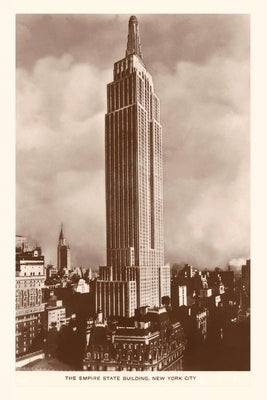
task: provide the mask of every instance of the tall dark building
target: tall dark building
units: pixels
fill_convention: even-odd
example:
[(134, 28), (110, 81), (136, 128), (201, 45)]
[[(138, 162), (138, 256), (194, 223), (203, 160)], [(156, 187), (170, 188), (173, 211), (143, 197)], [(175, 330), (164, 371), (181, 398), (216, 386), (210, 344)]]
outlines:
[(70, 248), (70, 246), (68, 245), (64, 235), (63, 224), (61, 226), (60, 236), (59, 234), (59, 240), (57, 248), (57, 264), (58, 272), (61, 272), (65, 270), (70, 270), (71, 268)]
[(242, 280), (243, 290), (241, 296), (243, 297), (242, 301), (243, 305), (243, 307), (245, 306), (250, 307), (250, 266), (251, 262), (250, 259), (248, 260), (246, 260), (246, 264), (242, 266)]
[(138, 22), (136, 17), (132, 16), (129, 21), (127, 46), (125, 58), (114, 64), (113, 81), (107, 85), (107, 113), (105, 117), (105, 155), (106, 177), (106, 226), (107, 248), (107, 266), (100, 267), (100, 278), (96, 284), (96, 307), (102, 309), (105, 316), (123, 316), (130, 317), (134, 315), (134, 310), (143, 306), (161, 306), (163, 296), (170, 296), (170, 268), (164, 265), (163, 205), (162, 142), (162, 128), (160, 124), (160, 105), (159, 100), (155, 93), (152, 78), (145, 66), (141, 51)]
[(246, 260), (246, 264), (244, 265), (242, 265), (242, 270), (241, 268), (242, 274), (242, 279), (246, 289), (248, 292), (250, 289), (250, 259), (248, 260)]

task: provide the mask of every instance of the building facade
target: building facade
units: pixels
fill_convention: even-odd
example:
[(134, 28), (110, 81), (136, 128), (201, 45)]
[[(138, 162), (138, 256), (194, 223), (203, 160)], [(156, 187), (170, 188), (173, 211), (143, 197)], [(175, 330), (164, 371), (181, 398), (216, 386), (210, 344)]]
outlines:
[(242, 277), (242, 281), (244, 285), (247, 292), (249, 293), (250, 291), (250, 266), (251, 262), (250, 259), (248, 260), (246, 260), (246, 264), (244, 266), (243, 264), (241, 269)]
[(99, 278), (96, 284), (96, 307), (101, 309), (105, 316), (121, 316), (130, 317), (134, 315), (134, 310), (143, 306), (159, 306), (162, 302), (162, 297), (170, 295), (170, 268), (164, 265), (163, 223), (163, 190), (162, 153), (162, 128), (160, 122), (160, 102), (154, 91), (152, 78), (147, 70), (142, 57), (140, 43), (138, 21), (133, 15), (129, 21), (128, 39), (125, 58), (114, 64), (113, 81), (107, 87), (107, 113), (105, 119), (106, 210), (107, 266), (100, 267)]
[(185, 341), (184, 332), (181, 326), (180, 322), (171, 322), (165, 308), (154, 308), (147, 310), (145, 314), (134, 319), (134, 324), (125, 326), (111, 326), (104, 320), (102, 315), (98, 315), (95, 321), (90, 328), (88, 344), (83, 362), (83, 369), (91, 371), (168, 371), (183, 370), (183, 359), (185, 347)]
[(80, 278), (78, 282), (74, 285), (73, 290), (78, 293), (84, 294), (85, 293), (89, 293), (90, 291), (90, 286), (84, 279)]
[(41, 325), (45, 306), (42, 296), (42, 291), (46, 277), (45, 278), (44, 261), (44, 256), (42, 256), (40, 246), (34, 250), (30, 251), (21, 251), (16, 253), (16, 359), (32, 352), (34, 347), (33, 345)]
[(71, 262), (70, 247), (67, 243), (64, 233), (63, 227), (62, 223), (61, 228), (57, 249), (57, 264), (58, 272), (60, 273), (67, 272), (71, 270)]
[(179, 283), (178, 279), (173, 279), (171, 283), (171, 303), (172, 307), (176, 307), (187, 306), (187, 287), (188, 286), (179, 284)]
[(45, 309), (45, 311), (43, 315), (43, 324), (47, 332), (48, 331), (54, 328), (56, 328), (58, 332), (61, 329), (62, 325), (66, 323), (66, 309), (63, 305), (63, 304), (62, 300), (58, 300), (52, 291), (52, 293), (49, 299)]

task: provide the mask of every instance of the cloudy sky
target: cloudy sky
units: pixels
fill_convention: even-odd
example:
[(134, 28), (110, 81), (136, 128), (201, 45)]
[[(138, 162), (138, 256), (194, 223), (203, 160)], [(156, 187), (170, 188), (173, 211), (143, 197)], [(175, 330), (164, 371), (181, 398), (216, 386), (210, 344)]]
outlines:
[[(249, 101), (249, 15), (197, 15), (138, 15), (144, 62), (152, 75), (156, 92), (161, 100), (161, 121), (163, 128), (165, 247), (165, 263), (186, 262), (202, 267), (225, 266), (230, 259), (248, 258), (250, 254), (250, 229), (249, 178), (250, 172)], [(17, 187), (17, 234), (24, 235), (40, 243), (47, 261), (56, 262), (56, 249), (61, 221), (65, 226), (65, 233), (71, 247), (73, 264), (90, 266), (95, 269), (105, 264), (104, 116), (106, 109), (106, 84), (112, 81), (113, 63), (124, 57), (126, 45), (129, 15), (78, 15), (17, 15), (17, 40), (16, 44), (17, 70)]]

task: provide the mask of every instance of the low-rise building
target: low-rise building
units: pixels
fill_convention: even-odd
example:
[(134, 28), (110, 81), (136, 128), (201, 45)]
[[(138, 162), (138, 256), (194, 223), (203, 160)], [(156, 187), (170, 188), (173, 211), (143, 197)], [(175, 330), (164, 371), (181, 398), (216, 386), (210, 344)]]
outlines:
[(142, 315), (136, 315), (133, 325), (129, 323), (122, 326), (111, 326), (99, 315), (92, 327), (89, 342), (83, 363), (83, 369), (93, 371), (152, 371), (183, 370), (183, 357), (185, 346), (185, 341), (183, 331), (180, 322), (175, 322), (171, 323), (168, 314), (164, 308), (150, 309)]
[(40, 330), (41, 321), (45, 306), (42, 296), (42, 290), (44, 287), (45, 278), (44, 263), (44, 257), (41, 253), (41, 248), (39, 247), (31, 251), (24, 251), (25, 246), (25, 241), (23, 241), (24, 245), (20, 247), (18, 245), (17, 249), (21, 249), (16, 254), (16, 359), (33, 351), (34, 351), (34, 341)]
[(53, 328), (56, 328), (58, 332), (59, 331), (62, 325), (66, 323), (66, 310), (63, 304), (62, 300), (57, 300), (57, 298), (52, 292), (51, 296), (46, 307), (43, 317), (43, 324), (46, 330), (48, 331)]
[(80, 293), (88, 293), (90, 292), (90, 288), (89, 284), (87, 284), (85, 280), (81, 278), (80, 278), (77, 284), (75, 284), (73, 288), (75, 292)]
[(46, 268), (46, 280), (48, 281), (52, 278), (56, 277), (58, 273), (57, 267), (55, 265), (49, 264), (48, 264)]
[(171, 303), (172, 307), (176, 307), (187, 306), (187, 286), (185, 285), (179, 285), (178, 281), (177, 279), (173, 279), (173, 280), (171, 283)]
[(210, 288), (202, 288), (204, 289), (200, 289), (199, 292), (199, 297), (202, 298), (207, 298), (212, 296), (212, 289)]

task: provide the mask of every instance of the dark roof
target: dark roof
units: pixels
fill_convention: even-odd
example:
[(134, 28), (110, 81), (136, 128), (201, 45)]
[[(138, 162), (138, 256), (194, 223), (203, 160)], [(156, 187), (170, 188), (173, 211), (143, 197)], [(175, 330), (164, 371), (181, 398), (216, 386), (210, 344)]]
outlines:
[(164, 322), (169, 320), (169, 316), (167, 312), (160, 313), (160, 314), (148, 311), (148, 320), (152, 321), (153, 322), (160, 322), (158, 323)]
[(149, 333), (149, 329), (131, 328), (132, 329), (122, 328), (118, 328), (115, 334), (118, 336), (142, 336), (142, 337), (147, 335)]

